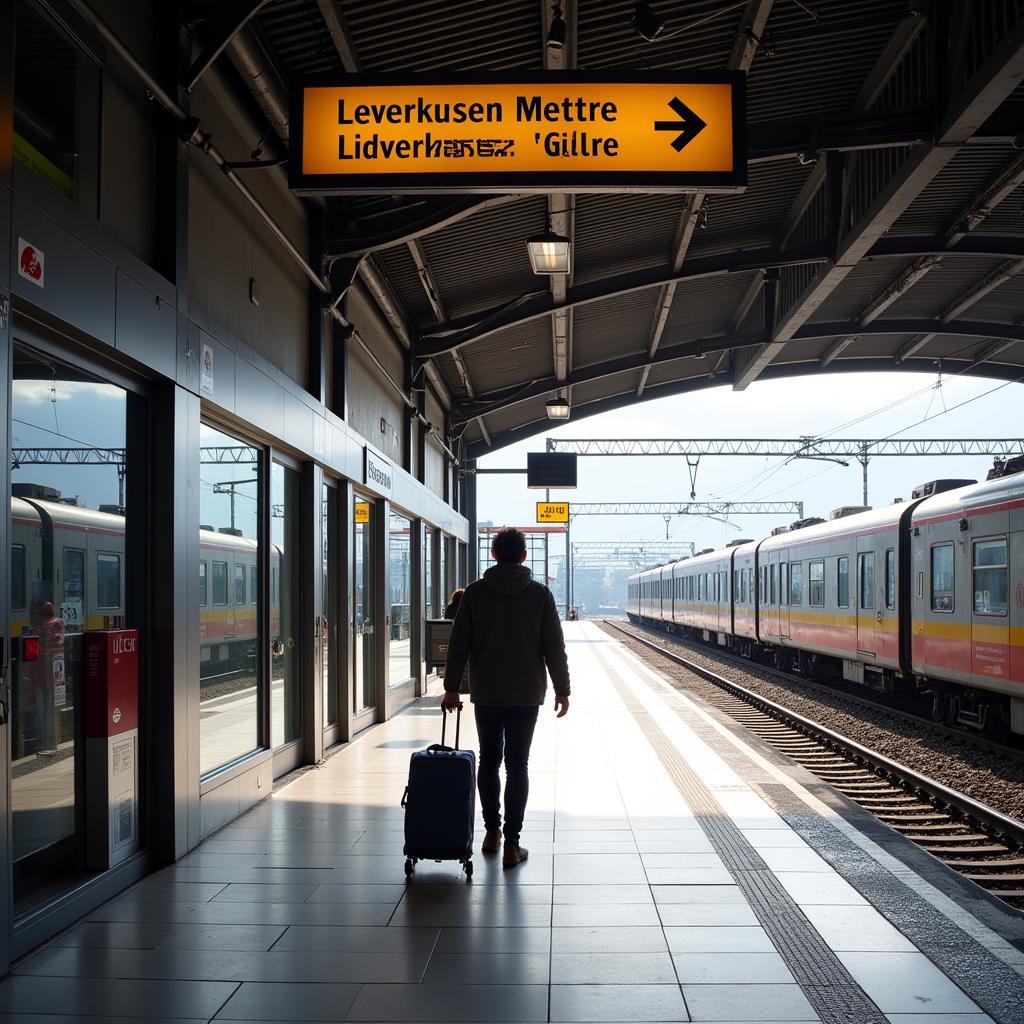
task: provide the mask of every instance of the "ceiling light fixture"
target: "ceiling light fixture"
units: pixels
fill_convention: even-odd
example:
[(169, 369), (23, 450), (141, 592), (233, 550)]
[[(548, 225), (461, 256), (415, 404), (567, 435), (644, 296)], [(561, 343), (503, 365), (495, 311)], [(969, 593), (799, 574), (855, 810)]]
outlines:
[(570, 239), (554, 232), (549, 225), (546, 231), (540, 235), (528, 239), (527, 246), (533, 272), (538, 275), (569, 274), (571, 270), (571, 254), (572, 244)]
[(550, 400), (546, 403), (546, 412), (549, 419), (556, 420), (568, 420), (570, 413), (570, 406), (567, 398), (563, 397), (557, 397)]
[(647, 42), (654, 42), (663, 31), (665, 27), (665, 21), (652, 10), (648, 0), (637, 0), (631, 24), (635, 31)]
[(560, 5), (556, 5), (554, 9), (546, 39), (546, 45), (551, 48), (560, 50), (564, 48), (566, 41), (567, 33), (566, 24), (563, 18)]

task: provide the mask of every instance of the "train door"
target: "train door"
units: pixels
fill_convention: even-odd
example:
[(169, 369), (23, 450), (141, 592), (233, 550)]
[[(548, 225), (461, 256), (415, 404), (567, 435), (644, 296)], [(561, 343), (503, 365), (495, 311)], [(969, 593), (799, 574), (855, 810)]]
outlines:
[(319, 612), (315, 623), (316, 651), (316, 676), (322, 689), (322, 725), (324, 733), (324, 747), (328, 747), (340, 739), (340, 709), (345, 706), (341, 696), (341, 634), (339, 622), (344, 579), (341, 552), (342, 532), (340, 528), (341, 493), (335, 480), (325, 479), (322, 484), (320, 511), (320, 558), (321, 576), (319, 594)]
[(780, 598), (779, 621), (780, 638), (791, 638), (790, 616), (791, 601), (788, 557), (786, 552), (780, 552), (779, 577), (779, 594)]
[(1009, 554), (1008, 539), (1009, 511), (986, 516), (983, 523), (986, 536), (971, 541), (970, 550), (970, 576), (972, 673), (977, 676), (1008, 679), (1010, 672), (1010, 645), (1008, 576)]
[(858, 651), (864, 654), (874, 655), (876, 648), (876, 616), (881, 612), (875, 608), (879, 603), (877, 599), (875, 577), (875, 552), (871, 550), (857, 552), (857, 595), (856, 606)]

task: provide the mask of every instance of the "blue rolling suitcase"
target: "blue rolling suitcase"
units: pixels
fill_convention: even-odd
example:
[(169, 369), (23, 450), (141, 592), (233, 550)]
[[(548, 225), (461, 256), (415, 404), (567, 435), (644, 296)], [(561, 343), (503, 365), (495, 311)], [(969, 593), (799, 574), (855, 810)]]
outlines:
[(468, 881), (473, 874), (472, 853), (474, 833), (476, 785), (476, 760), (474, 751), (458, 750), (461, 705), (457, 712), (455, 748), (445, 746), (447, 713), (442, 712), (442, 742), (411, 755), (409, 779), (402, 802), (405, 812), (405, 872), (410, 878), (418, 860), (457, 860), (464, 866)]

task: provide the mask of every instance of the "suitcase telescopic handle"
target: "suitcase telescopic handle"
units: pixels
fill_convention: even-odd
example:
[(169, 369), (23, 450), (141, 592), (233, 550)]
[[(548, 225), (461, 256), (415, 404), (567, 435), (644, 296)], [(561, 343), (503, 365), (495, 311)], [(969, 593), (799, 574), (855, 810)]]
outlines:
[[(462, 706), (461, 701), (457, 708), (456, 731), (454, 749), (459, 749), (459, 743), (461, 720)], [(445, 737), (447, 721), (447, 712), (442, 708), (442, 732), (441, 745), (445, 746)]]

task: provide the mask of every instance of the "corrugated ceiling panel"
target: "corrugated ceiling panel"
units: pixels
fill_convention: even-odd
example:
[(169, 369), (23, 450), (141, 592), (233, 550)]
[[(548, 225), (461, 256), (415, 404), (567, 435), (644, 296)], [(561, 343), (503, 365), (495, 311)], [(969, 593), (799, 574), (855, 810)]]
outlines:
[(453, 318), (508, 302), (524, 294), (549, 290), (548, 278), (532, 274), (526, 243), (528, 238), (543, 231), (547, 221), (546, 197), (538, 196), (523, 201), (485, 211), (422, 239), (422, 246), (449, 316)]
[(324, 73), (342, 70), (340, 59), (315, 0), (277, 0), (263, 8), (255, 20), (257, 28), (284, 72), (288, 74), (305, 73)]
[[(852, 326), (859, 319), (860, 315), (876, 296), (880, 296), (913, 261), (907, 259), (886, 258), (864, 262), (849, 273), (838, 288), (821, 304), (810, 320), (817, 323), (850, 320)], [(911, 288), (923, 287), (928, 278), (927, 275)], [(882, 316), (891, 315), (892, 306)]]
[(407, 247), (403, 245), (376, 254), (375, 258), (392, 284), (395, 295), (401, 300), (408, 314), (416, 325), (422, 326), (434, 323), (436, 319), (420, 280), (415, 263)]
[(1024, 279), (1017, 277), (1008, 281), (986, 295), (967, 311), (963, 316), (968, 319), (1012, 323), (1019, 323), (1024, 312)]
[(591, 303), (577, 308), (574, 313), (572, 363), (574, 368), (584, 367), (620, 356), (643, 353), (647, 350), (659, 289), (648, 289), (601, 302)]
[(581, 283), (608, 275), (612, 268), (618, 273), (668, 264), (683, 201), (679, 195), (613, 195), (578, 195), (576, 201), (575, 228), (576, 250), (574, 276), (576, 282)]
[(587, 403), (627, 392), (635, 392), (638, 379), (638, 371), (628, 371), (574, 386), (573, 391), (573, 401), (575, 406), (581, 406)]
[(476, 390), (480, 394), (520, 385), (538, 378), (545, 378), (553, 374), (552, 332), (549, 318), (540, 318), (501, 332), (478, 342), (463, 347), (460, 351)]
[[(946, 256), (939, 267), (934, 269), (916, 286), (902, 296), (887, 310), (886, 315), (892, 317), (937, 317), (956, 299), (998, 266), (1003, 261)], [(974, 312), (970, 308), (962, 314), (961, 318), (976, 319)]]
[(492, 434), (497, 434), (537, 420), (546, 421), (545, 405), (547, 400), (546, 396), (539, 398), (531, 399), (505, 408), (496, 412), (487, 414), (486, 423)]
[(694, 232), (689, 251), (692, 257), (719, 255), (739, 249), (765, 248), (773, 245), (779, 225), (789, 210), (812, 168), (791, 160), (752, 165), (749, 169), (749, 183), (746, 192), (734, 195), (730, 194), (709, 195), (706, 199), (706, 226)]
[(542, 20), (540, 6), (527, 0), (491, 0), (486, 4), (464, 0), (417, 0), (413, 3), (397, 3), (393, 0), (344, 0), (341, 6), (353, 43), (365, 70), (413, 72), (435, 69), (495, 70), (511, 68), (541, 68), (543, 57)]
[(676, 289), (672, 310), (661, 341), (663, 347), (724, 333), (729, 331), (739, 305), (749, 286), (749, 274), (731, 274), (682, 283)]
[[(936, 234), (950, 227), (950, 223), (1009, 162), (1016, 152), (1009, 146), (972, 145), (963, 148), (909, 207), (890, 230), (892, 234)], [(976, 230), (982, 233), (992, 227), (986, 222)]]
[(998, 234), (1019, 235), (1024, 234), (1024, 185), (1014, 191), (1000, 204), (993, 211), (978, 229), (981, 233), (990, 232)]
[(669, 361), (652, 367), (648, 380), (648, 386), (655, 386), (672, 381), (684, 380), (697, 377), (705, 377), (710, 375), (718, 360), (720, 354), (715, 353), (702, 357), (691, 357)]

